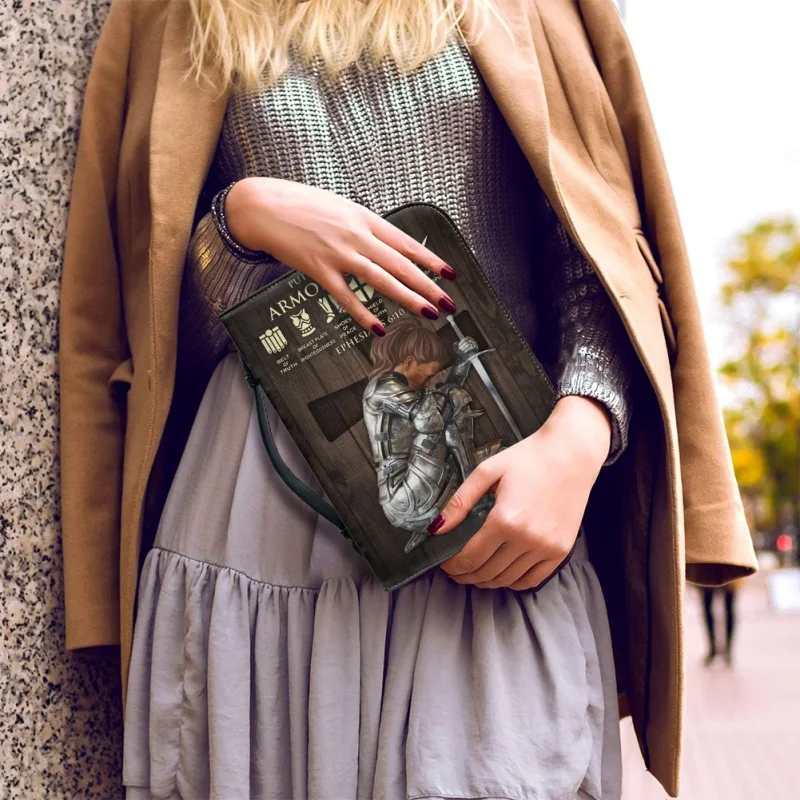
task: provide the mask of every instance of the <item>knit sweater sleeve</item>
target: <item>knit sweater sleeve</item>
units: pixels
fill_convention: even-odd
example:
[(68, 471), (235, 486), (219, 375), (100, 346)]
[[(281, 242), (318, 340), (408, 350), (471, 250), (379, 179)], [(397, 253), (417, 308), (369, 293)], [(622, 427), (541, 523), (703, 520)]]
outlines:
[(267, 252), (245, 249), (230, 235), (224, 213), (224, 200), (232, 184), (214, 194), (209, 210), (198, 221), (188, 244), (181, 296), (179, 332), (179, 358), (184, 366), (195, 372), (209, 373), (220, 359), (237, 350), (218, 316), (223, 310), (253, 293), (262, 286), (289, 269)]
[(571, 395), (593, 398), (603, 404), (610, 413), (612, 427), (611, 445), (605, 465), (613, 464), (627, 447), (632, 401), (631, 372), (635, 355), (621, 320), (596, 273), (571, 238), (551, 207), (546, 203), (544, 234), (544, 248), (549, 264), (550, 297), (554, 298), (557, 342), (556, 399)]

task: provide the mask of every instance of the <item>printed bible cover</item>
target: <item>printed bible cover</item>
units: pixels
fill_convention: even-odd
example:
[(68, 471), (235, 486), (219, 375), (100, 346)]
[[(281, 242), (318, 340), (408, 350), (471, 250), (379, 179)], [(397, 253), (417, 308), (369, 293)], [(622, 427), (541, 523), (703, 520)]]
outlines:
[[(395, 589), (459, 551), (481, 526), (495, 500), (491, 492), (482, 498), (462, 524), (446, 534), (430, 535), (425, 530), (469, 473), (483, 460), (539, 429), (553, 408), (554, 390), (542, 367), (508, 313), (454, 222), (442, 209), (427, 203), (408, 203), (383, 216), (453, 266), (457, 279), (444, 283), (458, 310), (431, 322), (411, 312), (353, 276), (347, 276), (351, 289), (384, 324), (387, 334), (380, 338), (358, 325), (323, 288), (300, 272), (290, 271), (221, 313), (220, 319), (309, 464), (344, 523), (353, 542), (385, 589)], [(425, 271), (437, 283), (442, 278)]]

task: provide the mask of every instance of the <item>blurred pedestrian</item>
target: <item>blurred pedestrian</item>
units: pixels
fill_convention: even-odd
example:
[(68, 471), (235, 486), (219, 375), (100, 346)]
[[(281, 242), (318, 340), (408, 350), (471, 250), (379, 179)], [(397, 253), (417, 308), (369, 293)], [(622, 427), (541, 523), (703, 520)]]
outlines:
[(709, 649), (704, 661), (705, 666), (709, 666), (719, 653), (717, 645), (716, 626), (716, 619), (714, 611), (714, 597), (722, 594), (725, 611), (725, 645), (722, 653), (727, 666), (732, 666), (732, 647), (736, 624), (735, 610), (736, 596), (745, 578), (740, 578), (720, 587), (702, 587), (701, 589), (704, 611), (704, 617), (709, 643)]

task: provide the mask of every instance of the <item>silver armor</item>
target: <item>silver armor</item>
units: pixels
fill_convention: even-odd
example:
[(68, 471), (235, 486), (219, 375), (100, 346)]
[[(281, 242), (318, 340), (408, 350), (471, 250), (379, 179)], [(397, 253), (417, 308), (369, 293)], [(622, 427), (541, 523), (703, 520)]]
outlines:
[[(428, 524), (436, 517), (455, 491), (480, 461), (501, 449), (499, 441), (476, 449), (473, 440), (473, 418), (484, 412), (471, 408), (472, 398), (464, 386), (472, 361), (479, 351), (474, 339), (467, 337), (455, 344), (456, 358), (443, 383), (432, 389), (413, 389), (403, 373), (392, 370), (371, 378), (363, 394), (364, 419), (371, 444), (376, 473), (379, 501), (389, 522), (394, 526), (412, 533), (405, 546), (406, 553), (424, 541)], [(479, 512), (486, 509), (491, 500), (486, 500), (475, 510)]]

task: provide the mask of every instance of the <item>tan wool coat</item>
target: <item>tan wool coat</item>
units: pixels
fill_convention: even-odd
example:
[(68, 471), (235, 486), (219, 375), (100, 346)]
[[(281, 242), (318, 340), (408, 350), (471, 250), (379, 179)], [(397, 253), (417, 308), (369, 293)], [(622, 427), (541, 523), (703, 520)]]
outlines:
[[(685, 580), (712, 585), (755, 572), (756, 562), (732, 468), (682, 232), (662, 154), (633, 53), (612, 0), (494, 0), (513, 32), (513, 42), (494, 21), (472, 52), (478, 68), (560, 219), (596, 270), (624, 323), (638, 357), (630, 447), (618, 462), (602, 471), (585, 516), (590, 548), (607, 597), (622, 705), (631, 713), (647, 766), (670, 794), (677, 794), (683, 715), (683, 604)], [(96, 51), (85, 98), (66, 240), (60, 325), (62, 515), (68, 649), (121, 645), (123, 687), (127, 678), (140, 559), (148, 541), (146, 518), (166, 489), (157, 456), (175, 393), (177, 317), (180, 282), (197, 204), (221, 128), (227, 96), (182, 77), (188, 65), (189, 8), (186, 0), (114, 0)]]

